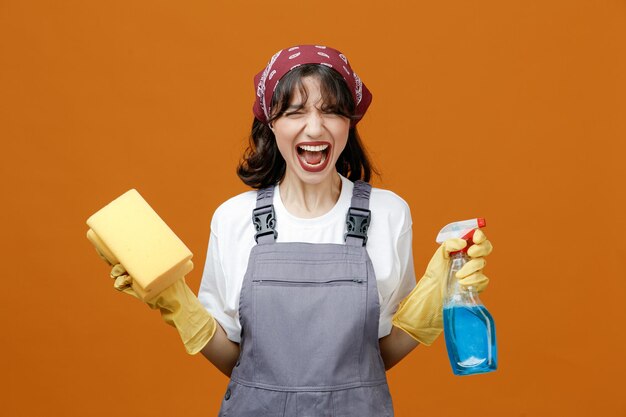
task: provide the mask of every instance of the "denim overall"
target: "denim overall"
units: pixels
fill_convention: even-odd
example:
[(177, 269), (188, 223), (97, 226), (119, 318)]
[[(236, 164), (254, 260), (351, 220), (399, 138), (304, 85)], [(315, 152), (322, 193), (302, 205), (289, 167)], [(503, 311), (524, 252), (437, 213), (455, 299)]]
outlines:
[(239, 359), (234, 367), (219, 415), (225, 417), (392, 417), (393, 409), (378, 341), (379, 303), (376, 280), (372, 264), (365, 247), (370, 216), (369, 206), (370, 184), (356, 181), (347, 220), (346, 244), (316, 244), (296, 242), (276, 243), (276, 220), (272, 203), (273, 186), (258, 191), (256, 208), (253, 213), (257, 244), (252, 248), (241, 291), (239, 311), (242, 329)]

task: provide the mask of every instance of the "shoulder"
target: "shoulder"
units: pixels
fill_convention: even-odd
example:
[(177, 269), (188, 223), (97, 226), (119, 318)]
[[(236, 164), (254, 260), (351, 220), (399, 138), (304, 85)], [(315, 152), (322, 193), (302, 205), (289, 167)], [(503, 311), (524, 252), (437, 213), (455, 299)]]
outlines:
[(238, 225), (247, 225), (251, 224), (251, 219), (252, 211), (256, 205), (256, 190), (251, 190), (242, 193), (230, 198), (221, 204), (214, 212), (211, 222), (211, 228), (217, 235), (222, 230), (232, 230), (233, 226)]
[(409, 212), (410, 210), (408, 203), (399, 195), (390, 190), (380, 188), (372, 187), (370, 199), (372, 203), (383, 205), (387, 206), (389, 210), (396, 212)]
[(386, 219), (391, 222), (402, 225), (400, 232), (405, 231), (411, 227), (412, 223), (410, 208), (407, 202), (397, 194), (389, 190), (380, 188), (372, 187), (370, 198), (370, 208), (375, 215), (378, 217)]
[[(397, 216), (405, 216), (410, 219), (410, 209), (408, 204), (402, 197), (390, 190), (372, 186), (370, 196), (370, 210), (380, 213), (385, 213)], [(353, 191), (354, 182), (340, 175), (346, 193), (351, 195)]]

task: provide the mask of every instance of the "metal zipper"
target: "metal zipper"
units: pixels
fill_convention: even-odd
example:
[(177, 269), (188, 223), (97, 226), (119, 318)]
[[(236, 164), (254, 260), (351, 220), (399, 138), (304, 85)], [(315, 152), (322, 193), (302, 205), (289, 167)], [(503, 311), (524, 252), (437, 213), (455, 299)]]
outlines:
[(360, 284), (366, 281), (361, 278), (353, 278), (351, 279), (336, 279), (324, 281), (293, 281), (273, 279), (253, 279), (252, 282), (261, 283), (267, 282), (271, 283), (292, 284), (322, 284), (342, 282), (348, 283), (352, 282)]

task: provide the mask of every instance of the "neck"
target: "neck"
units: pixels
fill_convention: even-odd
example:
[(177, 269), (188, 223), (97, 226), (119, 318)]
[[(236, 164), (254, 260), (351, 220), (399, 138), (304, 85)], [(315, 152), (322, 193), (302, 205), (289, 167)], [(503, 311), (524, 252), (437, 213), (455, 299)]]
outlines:
[(341, 179), (338, 173), (336, 172), (324, 179), (319, 183), (312, 184), (304, 182), (292, 174), (290, 176), (288, 171), (280, 184), (280, 196), (283, 204), (289, 213), (297, 217), (304, 218), (311, 218), (318, 217), (326, 213), (332, 209), (338, 200), (341, 192)]

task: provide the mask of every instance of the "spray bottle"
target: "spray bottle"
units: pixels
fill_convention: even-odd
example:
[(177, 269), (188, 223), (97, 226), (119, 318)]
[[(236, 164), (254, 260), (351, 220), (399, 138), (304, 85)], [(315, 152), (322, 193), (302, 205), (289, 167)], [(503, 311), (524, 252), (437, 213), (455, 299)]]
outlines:
[(469, 220), (452, 223), (445, 226), (439, 233), (436, 240), (439, 244), (450, 238), (462, 238), (468, 242), (466, 247), (462, 250), (450, 253), (451, 264), (447, 280), (446, 294), (444, 295), (443, 312), (444, 331), (447, 351), (454, 375), (467, 375), (490, 372), (497, 369), (497, 350), (494, 321), (491, 315), (480, 300), (474, 288), (461, 286), (456, 278), (456, 274), (469, 259), (467, 255), (467, 250), (473, 243), (472, 238), (476, 229), (486, 226), (485, 218), (478, 218)]

